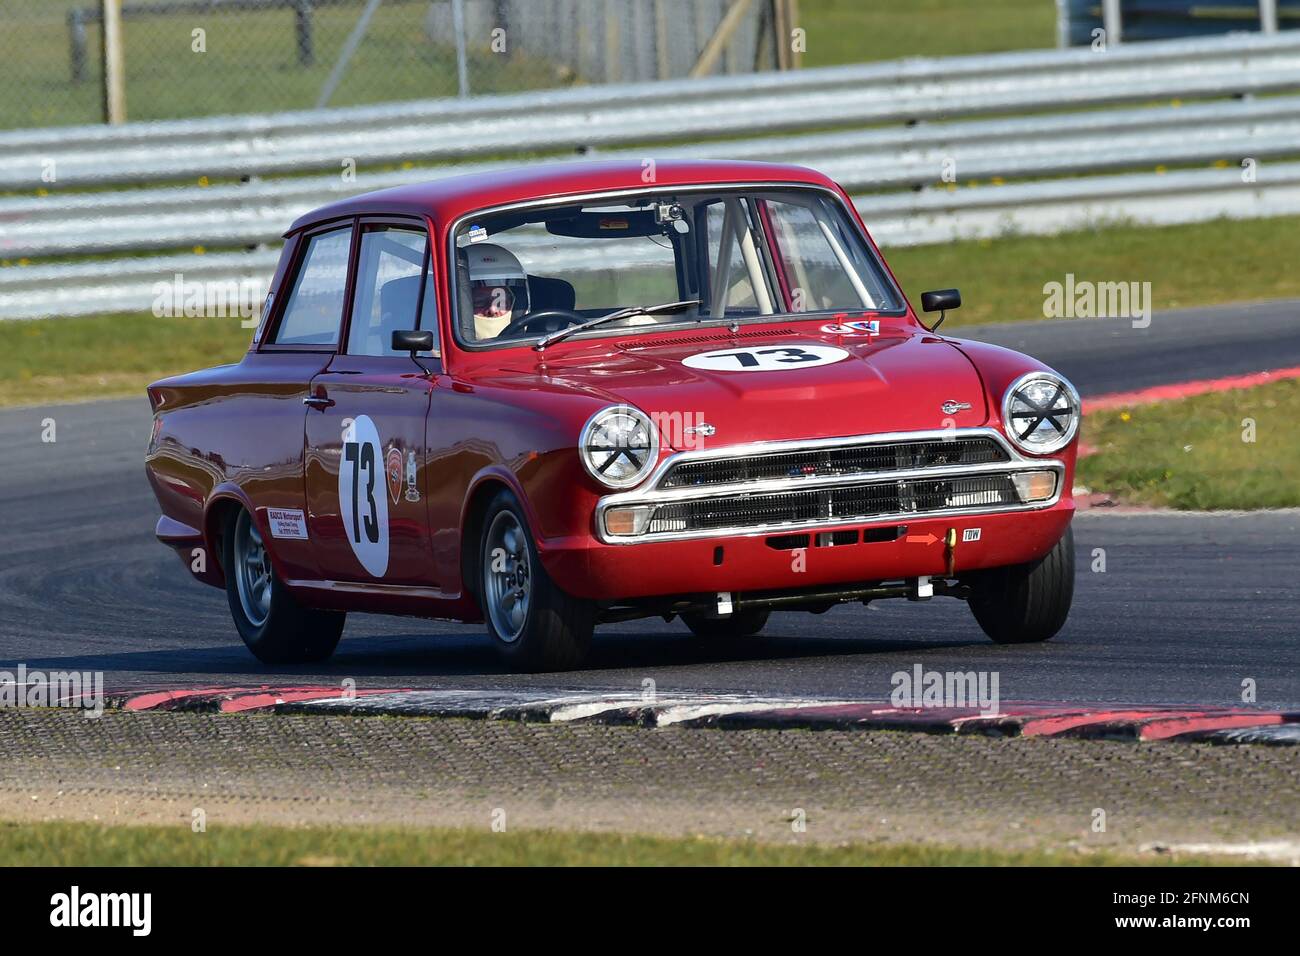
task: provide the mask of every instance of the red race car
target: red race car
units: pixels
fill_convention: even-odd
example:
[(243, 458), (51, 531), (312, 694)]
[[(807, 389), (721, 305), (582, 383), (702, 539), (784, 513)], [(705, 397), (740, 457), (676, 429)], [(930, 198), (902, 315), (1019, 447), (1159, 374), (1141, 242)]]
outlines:
[[(811, 169), (749, 162), (574, 163), (458, 177), (352, 197), (303, 216), (291, 227), (250, 349), (239, 363), (166, 379), (148, 387), (155, 416), (146, 469), (163, 513), (156, 531), (200, 580), (226, 589), (236, 628), (254, 655), (269, 663), (321, 661), (335, 650), (349, 610), (482, 622), (511, 666), (554, 671), (581, 665), (597, 623), (678, 616), (699, 636), (756, 634), (774, 609), (822, 612), (838, 603), (945, 595), (968, 601), (980, 626), (997, 643), (1042, 642), (1061, 628), (1073, 598), (1072, 481), (1081, 403), (1069, 381), (1029, 357), (999, 348), (946, 337), (918, 321), (842, 188)], [(923, 294), (923, 310), (940, 314), (961, 304), (956, 289)]]

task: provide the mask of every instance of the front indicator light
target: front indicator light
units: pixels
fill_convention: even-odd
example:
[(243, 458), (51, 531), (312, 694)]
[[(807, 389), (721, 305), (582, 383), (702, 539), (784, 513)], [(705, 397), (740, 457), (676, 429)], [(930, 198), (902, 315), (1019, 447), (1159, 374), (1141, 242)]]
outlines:
[(1028, 503), (1048, 500), (1055, 494), (1057, 478), (1055, 471), (1030, 471), (1013, 474), (1012, 478), (1018, 495), (1022, 503)]
[(604, 521), (607, 534), (614, 536), (637, 536), (643, 534), (654, 511), (654, 506), (644, 505), (614, 507), (609, 509), (605, 512)]

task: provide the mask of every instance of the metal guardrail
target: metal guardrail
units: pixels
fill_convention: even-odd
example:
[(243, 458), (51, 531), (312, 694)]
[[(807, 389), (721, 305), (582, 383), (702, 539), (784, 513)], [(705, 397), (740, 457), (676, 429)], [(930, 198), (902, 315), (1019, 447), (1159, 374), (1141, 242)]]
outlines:
[(1293, 35), (1149, 43), (1138, 47), (1116, 47), (1102, 54), (1086, 50), (1044, 50), (955, 57), (913, 58), (887, 62), (806, 70), (632, 84), (610, 84), (460, 99), (440, 99), (340, 108), (132, 123), (120, 126), (93, 125), (0, 131), (0, 154), (26, 149), (37, 153), (83, 146), (215, 141), (347, 129), (362, 129), (458, 118), (496, 118), (516, 115), (525, 109), (534, 113), (671, 102), (681, 104), (718, 98), (757, 98), (780, 93), (805, 93), (951, 80), (964, 84), (983, 78), (1043, 77), (1086, 70), (1105, 72), (1146, 66), (1157, 70), (1177, 64), (1185, 67), (1295, 52), (1297, 40)]
[(1108, 52), (1055, 51), (938, 59), (783, 73), (483, 97), (468, 101), (432, 101), (372, 108), (142, 124), (123, 130), (88, 127), (0, 134), (0, 190), (40, 189), (47, 161), (56, 162), (58, 188), (145, 183), (337, 170), (345, 157), (361, 166), (387, 163), (449, 161), (474, 156), (519, 154), (676, 141), (752, 132), (756, 125), (769, 132), (1065, 108), (1294, 89), (1300, 72), (1300, 34), (1230, 40), (1176, 41)]
[[(1243, 186), (1238, 169), (1212, 169), (1071, 179), (856, 198), (857, 206), (881, 246), (905, 246), (975, 238), (1046, 234), (1119, 222), (1158, 225), (1210, 220), (1300, 214), (1300, 162), (1264, 166), (1255, 185)], [(0, 269), (0, 320), (53, 315), (83, 315), (120, 311), (148, 311), (156, 297), (159, 283), (170, 283), (177, 272), (191, 282), (229, 282), (252, 276), (267, 284), (278, 260), (278, 249), (258, 249), (244, 253), (182, 254)]]
[[(1300, 165), (1274, 161), (1300, 157), (1300, 94), (1254, 98), (1246, 93), (1300, 91), (1300, 34), (1154, 43), (1106, 52), (1044, 51), (586, 89), (304, 113), (0, 134), (0, 190), (54, 189), (49, 195), (0, 199), (0, 260), (261, 245), (276, 241), (288, 222), (303, 212), (346, 194), (516, 163), (508, 156), (584, 148), (601, 156), (769, 159), (816, 165), (850, 189), (881, 244), (901, 245), (1015, 231), (1041, 233), (1107, 219), (1157, 223), (1296, 212)], [(274, 252), (173, 255), (0, 268), (0, 318), (149, 308), (148, 290), (180, 269), (188, 277), (243, 276), (274, 268)], [(196, 177), (247, 177), (244, 183), (72, 192), (77, 187), (174, 181)], [(1011, 185), (972, 187), (940, 182), (946, 170), (958, 180), (1022, 180)], [(1152, 167), (1217, 163), (1233, 167), (1155, 174)], [(415, 161), (444, 163), (426, 168), (373, 171), (366, 166)], [(809, 133), (803, 131), (897, 121), (910, 125)], [(361, 167), (353, 183), (337, 175), (343, 157)], [(1261, 162), (1250, 184), (1236, 165), (1245, 157)], [(1170, 105), (1109, 108), (1112, 103), (1172, 101)], [(38, 180), (50, 159), (57, 174), (53, 185)], [(725, 136), (758, 128), (763, 137), (727, 140)], [(643, 147), (667, 141), (696, 141), (699, 145)], [(293, 173), (293, 178), (261, 180), (266, 173)]]
[[(1300, 96), (1275, 98), (961, 123), (720, 142), (654, 150), (655, 158), (765, 159), (817, 166), (853, 192), (935, 185), (949, 160), (960, 182), (998, 177), (1012, 179), (1230, 160), (1246, 156), (1258, 160), (1300, 155)], [(333, 175), (207, 187), (180, 187), (0, 200), (0, 221), (8, 223), (0, 237), (0, 257), (61, 255), (148, 250), (201, 242), (214, 247), (274, 242), (294, 218), (325, 202), (366, 191), (512, 165), (500, 162), (360, 174), (354, 183)], [(598, 153), (600, 158), (642, 158), (642, 151)]]

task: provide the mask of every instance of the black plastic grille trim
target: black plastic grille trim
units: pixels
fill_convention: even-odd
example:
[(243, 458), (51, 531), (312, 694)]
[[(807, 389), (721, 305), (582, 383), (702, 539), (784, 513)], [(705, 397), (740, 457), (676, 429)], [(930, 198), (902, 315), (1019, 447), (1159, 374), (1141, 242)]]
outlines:
[(899, 470), (1007, 462), (1010, 458), (1004, 447), (991, 437), (951, 439), (933, 439), (811, 449), (728, 458), (679, 462), (671, 467), (658, 484), (660, 489), (717, 485), (789, 478), (827, 477)]

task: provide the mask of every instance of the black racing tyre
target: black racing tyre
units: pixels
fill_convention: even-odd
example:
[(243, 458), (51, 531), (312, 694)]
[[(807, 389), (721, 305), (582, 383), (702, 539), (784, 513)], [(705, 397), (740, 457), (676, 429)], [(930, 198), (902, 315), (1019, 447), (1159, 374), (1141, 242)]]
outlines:
[(541, 563), (521, 505), (511, 492), (503, 490), (492, 500), (484, 517), (478, 551), (479, 581), (478, 597), (489, 634), (502, 657), (513, 669), (532, 672), (572, 670), (583, 664), (589, 650), (596, 617), (596, 603), (567, 595), (550, 578)]
[(305, 608), (296, 601), (274, 571), (260, 532), (247, 510), (240, 508), (227, 523), (222, 543), (227, 596), (233, 619), (243, 641), (258, 660), (268, 664), (298, 664), (325, 661), (332, 655), (340, 639), (346, 619), (346, 613)]
[(771, 610), (764, 608), (739, 611), (725, 618), (713, 618), (696, 614), (682, 614), (682, 620), (696, 636), (707, 639), (748, 637), (758, 634), (767, 624)]
[(1067, 527), (1066, 532), (1049, 553), (1037, 561), (980, 572), (968, 581), (974, 590), (968, 602), (976, 620), (991, 639), (998, 644), (1020, 644), (1046, 641), (1055, 635), (1065, 623), (1071, 606), (1074, 587), (1075, 563), (1072, 529)]

